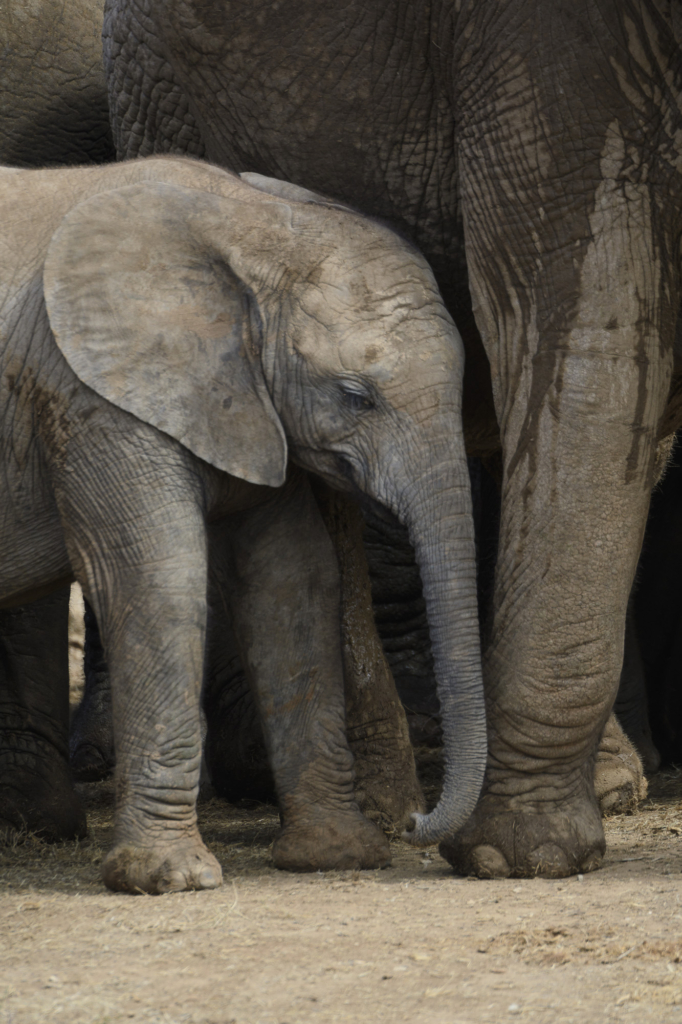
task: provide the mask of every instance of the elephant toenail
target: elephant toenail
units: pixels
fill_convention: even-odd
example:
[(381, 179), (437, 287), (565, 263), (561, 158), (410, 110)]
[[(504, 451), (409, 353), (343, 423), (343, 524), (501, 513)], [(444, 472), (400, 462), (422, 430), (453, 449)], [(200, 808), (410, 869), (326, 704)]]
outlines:
[(474, 848), (471, 852), (471, 860), (474, 872), (479, 877), (487, 878), (500, 877), (505, 878), (510, 876), (511, 869), (504, 855), (495, 847), (488, 845), (481, 845)]
[(545, 843), (534, 849), (529, 855), (528, 859), (531, 872), (539, 876), (552, 877), (562, 877), (571, 873), (567, 856), (560, 847), (552, 843)]
[(199, 878), (199, 884), (202, 889), (216, 888), (222, 886), (222, 875), (218, 873), (211, 868), (204, 868), (201, 872)]

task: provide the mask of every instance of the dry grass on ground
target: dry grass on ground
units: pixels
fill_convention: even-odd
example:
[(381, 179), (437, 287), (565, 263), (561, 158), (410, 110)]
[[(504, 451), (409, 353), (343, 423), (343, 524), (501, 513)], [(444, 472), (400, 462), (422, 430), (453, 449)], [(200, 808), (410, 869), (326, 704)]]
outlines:
[(682, 1022), (682, 772), (669, 772), (654, 779), (650, 797), (639, 814), (606, 821), (609, 849), (604, 868), (593, 875), (563, 880), (482, 881), (454, 878), (434, 848), (425, 855), (394, 841), (394, 866), (381, 872), (294, 876), (273, 870), (268, 850), (279, 823), (274, 807), (236, 808), (214, 799), (200, 805), (203, 835), (223, 866), (225, 884), (219, 891), (136, 898), (107, 892), (99, 881), (99, 865), (111, 833), (111, 783), (83, 787), (91, 827), (88, 841), (49, 847), (32, 840), (0, 850), (0, 1024), (118, 1024), (125, 1021), (165, 1024), (300, 1024), (350, 1021), (370, 1024), (503, 1024), (522, 1020), (533, 1024)]

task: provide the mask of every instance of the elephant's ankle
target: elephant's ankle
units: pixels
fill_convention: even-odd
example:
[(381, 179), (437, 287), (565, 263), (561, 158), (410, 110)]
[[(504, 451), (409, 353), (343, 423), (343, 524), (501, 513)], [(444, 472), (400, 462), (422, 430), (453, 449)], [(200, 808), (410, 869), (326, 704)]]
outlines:
[(117, 809), (114, 831), (114, 843), (119, 846), (154, 847), (160, 843), (193, 842), (200, 841), (196, 810), (196, 798), (198, 794), (198, 787), (187, 790), (174, 786), (164, 790), (158, 786), (148, 788), (132, 784), (124, 775), (117, 773), (115, 787)]

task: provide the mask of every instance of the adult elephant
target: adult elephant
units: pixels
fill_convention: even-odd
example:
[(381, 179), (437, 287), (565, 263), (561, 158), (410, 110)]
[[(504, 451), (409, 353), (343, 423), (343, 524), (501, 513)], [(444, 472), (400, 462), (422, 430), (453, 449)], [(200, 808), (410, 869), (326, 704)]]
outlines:
[(565, 874), (598, 866), (605, 845), (591, 778), (598, 738), (614, 701), (622, 659), (625, 613), (655, 475), (657, 442), (679, 424), (682, 389), (674, 383), (673, 338), (679, 302), (679, 246), (682, 206), (682, 12), (671, 0), (580, 0), (568, 6), (544, 0), (405, 2), (401, 0), (280, 0), (234, 0), (228, 5), (208, 0), (107, 0), (104, 35), (114, 137), (119, 155), (188, 151), (228, 166), (272, 174), (338, 197), (401, 227), (427, 255), (466, 344), (465, 427), (469, 454), (491, 455), (497, 445), (486, 355), (502, 445), (502, 508), (492, 625), (485, 668), (490, 719), (487, 785), (474, 817), (441, 851), (458, 870), (485, 875)]
[(109, 124), (108, 107), (101, 48), (102, 0), (9, 0), (1, 6), (0, 19), (0, 163), (26, 167), (105, 162), (115, 157)]

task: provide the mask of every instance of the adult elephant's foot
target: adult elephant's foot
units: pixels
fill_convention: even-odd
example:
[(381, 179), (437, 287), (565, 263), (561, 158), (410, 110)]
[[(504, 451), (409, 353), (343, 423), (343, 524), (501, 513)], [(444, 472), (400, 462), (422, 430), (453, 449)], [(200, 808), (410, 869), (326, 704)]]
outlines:
[(303, 872), (333, 870), (352, 870), (384, 868), (391, 862), (390, 848), (385, 836), (377, 826), (367, 819), (355, 808), (350, 807), (346, 810), (333, 812), (320, 810), (319, 814), (303, 813), (294, 820), (286, 823), (273, 846), (273, 859), (276, 867), (285, 870)]
[(613, 713), (606, 723), (600, 742), (595, 766), (594, 783), (596, 796), (604, 816), (632, 812), (647, 795), (647, 784), (640, 758), (634, 746), (625, 734)]
[(537, 801), (525, 808), (518, 798), (502, 798), (488, 793), (483, 796), (474, 813), (460, 832), (440, 844), (440, 853), (452, 866), (457, 874), (486, 878), (503, 877), (561, 877), (595, 870), (601, 865), (605, 844), (599, 808), (587, 795), (581, 800), (576, 798), (553, 803), (553, 809), (543, 811)]
[(29, 730), (6, 728), (0, 730), (0, 833), (34, 833), (48, 841), (59, 841), (83, 838), (87, 832), (85, 813), (72, 784), (64, 751), (59, 750), (45, 738)]
[(222, 870), (216, 858), (207, 849), (197, 833), (185, 838), (161, 839), (153, 846), (121, 842), (108, 853), (102, 865), (102, 874), (105, 884), (114, 891), (156, 894), (189, 890), (196, 890), (218, 888), (222, 883)]

